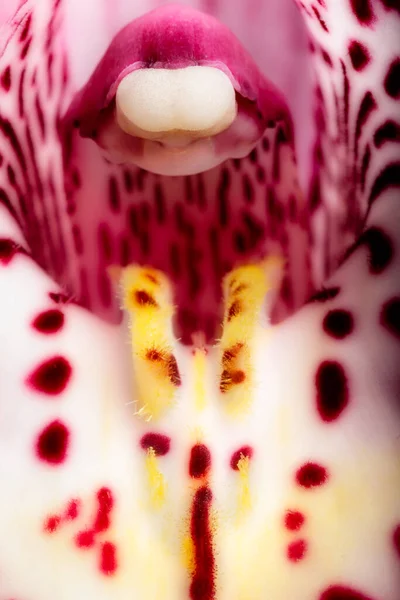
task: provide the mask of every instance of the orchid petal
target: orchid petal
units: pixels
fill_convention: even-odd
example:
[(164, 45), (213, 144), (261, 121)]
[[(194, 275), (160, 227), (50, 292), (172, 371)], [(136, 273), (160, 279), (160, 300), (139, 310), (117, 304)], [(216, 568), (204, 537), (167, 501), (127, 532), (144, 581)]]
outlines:
[[(57, 31), (58, 17), (51, 21), (50, 3), (36, 4), (30, 24), (21, 19), (0, 60), (2, 125), (0, 179), (0, 335), (0, 478), (3, 484), (0, 500), (0, 599), (107, 598), (187, 598), (206, 600), (225, 598), (324, 600), (397, 600), (400, 581), (399, 431), (400, 291), (398, 286), (400, 223), (398, 194), (396, 122), (395, 39), (383, 59), (377, 48), (386, 33), (394, 32), (399, 14), (385, 1), (360, 14), (357, 3), (336, 3), (300, 4), (314, 36), (314, 57), (319, 84), (319, 116), (324, 112), (327, 129), (321, 128), (315, 167), (311, 209), (313, 283), (324, 281), (324, 286), (305, 307), (276, 327), (262, 326), (254, 366), (251, 410), (235, 422), (221, 410), (221, 400), (215, 388), (215, 374), (207, 374), (190, 349), (176, 345), (182, 381), (174, 406), (155, 426), (135, 416), (126, 350), (128, 334), (117, 325), (108, 325), (71, 302), (63, 304), (73, 290), (97, 298), (85, 303), (110, 315), (111, 296), (102, 274), (107, 264), (132, 262), (124, 230), (117, 244), (109, 232), (121, 227), (122, 204), (133, 192), (142, 199), (138, 212), (130, 210), (131, 228), (137, 235), (143, 263), (152, 218), (144, 193), (170, 207), (179, 188), (139, 171), (130, 175), (103, 165), (94, 143), (74, 139), (66, 176), (69, 205), (64, 205), (62, 155), (56, 126), (73, 95), (62, 81), (62, 37), (55, 36), (50, 81), (47, 61), (40, 60), (41, 44), (30, 32)], [(304, 205), (297, 185), (292, 148), (284, 142), (280, 149), (281, 184), (273, 188), (279, 204), (293, 192), (295, 223), (288, 236), (299, 244), (301, 261), (296, 278), (291, 264), (295, 309), (308, 292)], [(193, 569), (193, 551), (184, 536), (188, 517), (186, 492), (196, 485), (196, 471), (191, 465), (196, 451), (206, 457), (206, 478), (211, 468), (212, 500), (207, 487), (202, 496), (203, 524), (198, 525), (208, 573)], [(231, 198), (236, 186), (264, 168), (264, 178), (255, 189), (256, 205), (265, 181), (273, 180), (273, 157), (266, 152), (265, 164), (255, 154), (242, 166), (229, 166), (203, 183), (203, 198)], [(380, 77), (359, 77), (353, 35), (349, 47), (343, 23), (351, 23), (379, 66)], [(52, 82), (53, 95), (24, 95), (23, 119), (14, 81)], [(18, 51), (33, 61), (12, 73), (9, 87), (6, 67)], [(85, 272), (90, 275), (98, 247), (102, 248), (101, 267), (85, 291)], [(280, 240), (253, 250), (245, 258), (285, 247)], [(365, 230), (336, 270), (338, 259), (363, 224)], [(206, 388), (205, 419), (199, 419), (195, 399)], [(38, 158), (40, 131), (44, 121), (48, 145)], [(103, 210), (100, 221), (92, 216), (96, 205), (84, 201), (94, 196)], [(36, 261), (71, 290), (61, 288), (37, 266)], [(207, 546), (209, 516), (214, 528), (214, 547)], [(175, 208), (176, 232), (188, 221)], [(196, 442), (200, 431), (210, 456)], [(345, 110), (336, 113), (335, 96)], [(188, 206), (193, 191), (184, 189)], [(81, 259), (82, 242), (90, 246)], [(105, 168), (108, 195), (100, 169)]]

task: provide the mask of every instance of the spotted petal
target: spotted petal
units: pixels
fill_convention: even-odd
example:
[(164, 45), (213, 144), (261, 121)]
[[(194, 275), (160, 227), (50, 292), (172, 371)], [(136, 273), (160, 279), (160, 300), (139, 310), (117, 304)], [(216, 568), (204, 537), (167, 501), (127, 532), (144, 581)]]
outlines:
[[(399, 586), (399, 352), (400, 291), (398, 286), (400, 219), (398, 204), (398, 116), (395, 33), (399, 11), (390, 3), (300, 3), (311, 34), (317, 86), (318, 139), (310, 201), (304, 202), (297, 183), (293, 150), (276, 129), (249, 158), (202, 176), (172, 181), (102, 162), (95, 142), (73, 138), (71, 148), (61, 147), (62, 119), (75, 93), (66, 70), (60, 3), (41, 2), (22, 6), (1, 61), (0, 276), (1, 280), (0, 463), (2, 486), (0, 520), (0, 599), (101, 598), (252, 598), (338, 600), (397, 600)], [(118, 318), (106, 269), (111, 264), (130, 264), (132, 260), (163, 269), (176, 289), (178, 306), (186, 308), (180, 326), (196, 349), (171, 341), (179, 376), (168, 367), (166, 377), (177, 385), (165, 415), (150, 423), (137, 414), (138, 390), (132, 387), (129, 344), (135, 351), (148, 334), (140, 319), (140, 310), (173, 309), (163, 295), (139, 295), (139, 306), (125, 303), (134, 325), (131, 331), (102, 321), (70, 300), (76, 300), (111, 320)], [(254, 259), (279, 251), (290, 263), (276, 310), (280, 324), (272, 328), (264, 317), (254, 319), (259, 280), (271, 309), (269, 286), (263, 287), (265, 268), (253, 264)], [(219, 345), (204, 348), (192, 332), (217, 318), (222, 276), (236, 265), (239, 254), (246, 265), (225, 278), (226, 311)], [(187, 265), (179, 278), (172, 267), (188, 254), (191, 268), (196, 262), (196, 246), (206, 231), (212, 244), (195, 286)], [(313, 284), (324, 281), (324, 287), (290, 318), (282, 318), (301, 305)], [(186, 310), (197, 301), (208, 308), (194, 319)], [(232, 414), (227, 403), (238, 396), (238, 411)], [(362, 231), (337, 270), (338, 259)], [(249, 353), (237, 369), (237, 361), (245, 344)], [(158, 359), (151, 346), (145, 360)], [(230, 293), (240, 294), (233, 310)], [(261, 227), (258, 244), (248, 246)], [(239, 386), (247, 386), (244, 404)], [(249, 287), (235, 293), (237, 282)], [(267, 212), (261, 217), (267, 189)], [(393, 44), (381, 44), (391, 34)]]

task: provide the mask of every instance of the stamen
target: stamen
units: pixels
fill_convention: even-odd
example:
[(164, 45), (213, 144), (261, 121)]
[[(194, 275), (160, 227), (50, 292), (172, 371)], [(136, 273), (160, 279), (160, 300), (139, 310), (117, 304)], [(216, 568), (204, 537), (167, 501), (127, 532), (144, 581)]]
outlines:
[(253, 388), (253, 348), (258, 325), (267, 292), (276, 288), (282, 277), (283, 269), (283, 260), (279, 257), (273, 257), (268, 258), (259, 265), (255, 264), (239, 267), (227, 275), (224, 281), (224, 300), (225, 306), (222, 335), (219, 345), (221, 360), (219, 388), (224, 400), (224, 404), (231, 414), (238, 415), (249, 407)]
[(121, 279), (123, 306), (128, 313), (131, 343), (134, 378), (134, 394), (137, 399), (135, 414), (147, 421), (159, 418), (173, 403), (177, 388), (181, 383), (178, 365), (173, 352), (174, 339), (172, 329), (173, 306), (170, 285), (165, 275), (153, 269), (136, 266), (130, 266), (122, 270)]

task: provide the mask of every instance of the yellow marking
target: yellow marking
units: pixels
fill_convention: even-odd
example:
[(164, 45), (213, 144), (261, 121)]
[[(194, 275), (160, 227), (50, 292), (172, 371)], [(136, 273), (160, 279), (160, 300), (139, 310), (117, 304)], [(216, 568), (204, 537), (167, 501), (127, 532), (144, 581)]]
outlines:
[(253, 365), (252, 348), (266, 294), (270, 290), (277, 287), (283, 272), (284, 260), (276, 256), (265, 259), (262, 263), (242, 266), (235, 269), (224, 278), (224, 306), (223, 332), (219, 343), (221, 367), (220, 372), (220, 390), (223, 395), (227, 409), (234, 415), (240, 414), (250, 406), (253, 388)]
[(195, 569), (195, 553), (193, 541), (190, 535), (188, 534), (184, 536), (182, 544), (182, 560), (183, 564), (189, 575), (192, 575)]
[(128, 315), (135, 387), (136, 405), (136, 414), (148, 421), (153, 418), (157, 419), (173, 404), (177, 387), (180, 382), (178, 367), (173, 352), (173, 341), (172, 324), (173, 310), (171, 289), (167, 277), (159, 271), (146, 267), (131, 265), (122, 270), (121, 281), (123, 307)]
[(248, 456), (241, 455), (237, 465), (238, 469), (239, 481), (238, 508), (238, 519), (242, 518), (251, 508), (251, 496), (249, 480), (249, 476), (250, 460)]
[(193, 361), (194, 381), (195, 403), (195, 407), (197, 411), (201, 411), (205, 408), (206, 404), (206, 392), (205, 388), (206, 366), (206, 351), (203, 349), (196, 349), (195, 352)]
[(149, 487), (150, 489), (150, 502), (152, 507), (156, 509), (160, 508), (163, 504), (165, 500), (166, 490), (166, 486), (163, 475), (159, 469), (156, 455), (154, 450), (151, 446), (147, 451), (146, 462), (146, 467)]

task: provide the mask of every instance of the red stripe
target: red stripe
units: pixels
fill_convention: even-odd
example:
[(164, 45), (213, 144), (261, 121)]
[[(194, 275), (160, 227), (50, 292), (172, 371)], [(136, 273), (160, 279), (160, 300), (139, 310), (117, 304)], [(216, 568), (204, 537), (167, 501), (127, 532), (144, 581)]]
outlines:
[(209, 487), (204, 486), (199, 489), (195, 493), (192, 506), (191, 521), (191, 536), (194, 548), (195, 562), (195, 567), (190, 587), (190, 596), (191, 600), (215, 600), (215, 564), (213, 548), (212, 532), (210, 524), (210, 512), (212, 500), (212, 492)]

